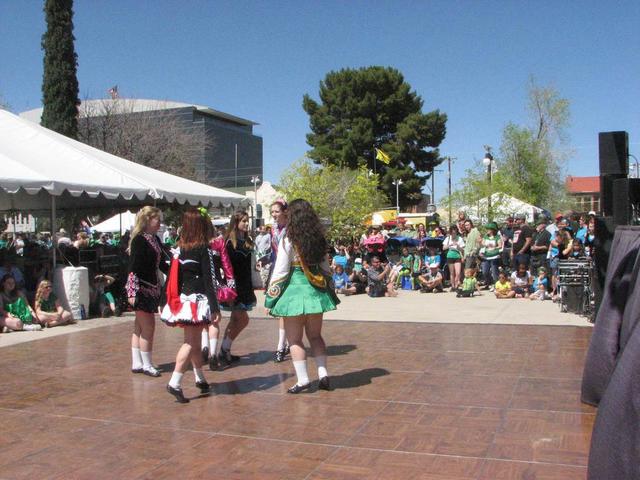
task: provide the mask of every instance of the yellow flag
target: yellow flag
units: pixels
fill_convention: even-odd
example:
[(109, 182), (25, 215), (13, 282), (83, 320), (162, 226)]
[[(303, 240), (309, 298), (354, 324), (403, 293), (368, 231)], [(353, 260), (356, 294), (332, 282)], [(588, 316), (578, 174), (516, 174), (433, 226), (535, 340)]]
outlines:
[(390, 164), (390, 160), (391, 160), (388, 154), (387, 154), (383, 151), (381, 149), (375, 148), (376, 155), (376, 159), (388, 165)]

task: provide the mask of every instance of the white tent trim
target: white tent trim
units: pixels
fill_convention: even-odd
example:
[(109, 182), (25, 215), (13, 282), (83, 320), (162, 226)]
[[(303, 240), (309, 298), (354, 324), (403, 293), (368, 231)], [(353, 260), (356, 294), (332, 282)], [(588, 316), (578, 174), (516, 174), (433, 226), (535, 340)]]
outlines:
[[(0, 174), (0, 210), (38, 208), (50, 208), (51, 202), (49, 195), (61, 197), (57, 208), (61, 208), (65, 197), (81, 197), (91, 199), (102, 199), (103, 205), (113, 205), (109, 200), (137, 201), (136, 203), (152, 201), (210, 206), (220, 204), (247, 204), (248, 200), (244, 196), (176, 176), (129, 161), (69, 138), (5, 111), (0, 110), (0, 160), (2, 167)], [(81, 202), (70, 199), (65, 201), (72, 208), (81, 206)]]

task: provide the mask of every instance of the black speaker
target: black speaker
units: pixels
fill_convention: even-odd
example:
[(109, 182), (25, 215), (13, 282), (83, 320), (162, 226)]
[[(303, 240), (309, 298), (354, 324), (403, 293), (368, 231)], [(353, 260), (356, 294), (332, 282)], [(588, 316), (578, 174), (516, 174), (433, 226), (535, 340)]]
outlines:
[(614, 223), (613, 217), (595, 217), (595, 227), (594, 260), (595, 280), (592, 285), (595, 298), (595, 311), (597, 314), (602, 298), (607, 268), (611, 247), (616, 225)]
[(628, 175), (628, 133), (625, 131), (616, 131), (612, 132), (599, 132), (599, 163), (601, 175)]
[(621, 178), (613, 180), (613, 220), (616, 225), (629, 225), (634, 223), (634, 215), (637, 215), (638, 209), (640, 202), (640, 179), (634, 178)]
[(614, 183), (618, 181), (627, 179), (626, 175), (618, 174), (600, 174), (600, 209), (603, 215), (609, 217), (614, 215), (614, 189), (615, 191)]

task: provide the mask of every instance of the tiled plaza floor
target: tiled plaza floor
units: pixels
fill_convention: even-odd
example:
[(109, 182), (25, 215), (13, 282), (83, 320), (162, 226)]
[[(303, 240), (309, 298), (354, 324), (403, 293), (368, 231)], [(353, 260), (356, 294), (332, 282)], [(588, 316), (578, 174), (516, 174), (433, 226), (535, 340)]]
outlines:
[[(198, 398), (191, 373), (185, 375), (184, 392), (193, 399), (188, 405), (176, 404), (165, 390), (182, 333), (157, 324), (154, 360), (166, 373), (156, 379), (130, 373), (129, 325), (121, 324), (0, 348), (0, 479), (348, 479), (583, 480), (595, 410), (579, 402), (582, 367), (591, 328), (536, 326), (385, 323), (326, 321), (324, 331), (329, 350), (329, 368), (335, 390), (289, 395), (285, 389), (295, 381), (291, 361), (274, 365), (270, 349), (277, 338), (276, 321), (255, 318), (234, 347), (234, 353), (244, 355), (239, 365), (221, 372), (205, 372), (215, 392)], [(315, 373), (314, 363), (309, 361), (310, 373)]]

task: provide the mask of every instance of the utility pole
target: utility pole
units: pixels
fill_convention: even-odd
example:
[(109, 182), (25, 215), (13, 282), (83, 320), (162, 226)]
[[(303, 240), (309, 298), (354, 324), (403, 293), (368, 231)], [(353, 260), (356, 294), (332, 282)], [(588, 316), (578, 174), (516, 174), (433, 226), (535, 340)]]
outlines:
[(451, 197), (452, 193), (452, 189), (451, 168), (452, 160), (457, 160), (457, 157), (447, 157), (448, 165), (448, 209), (449, 221), (449, 225), (451, 225), (452, 219), (452, 199)]

